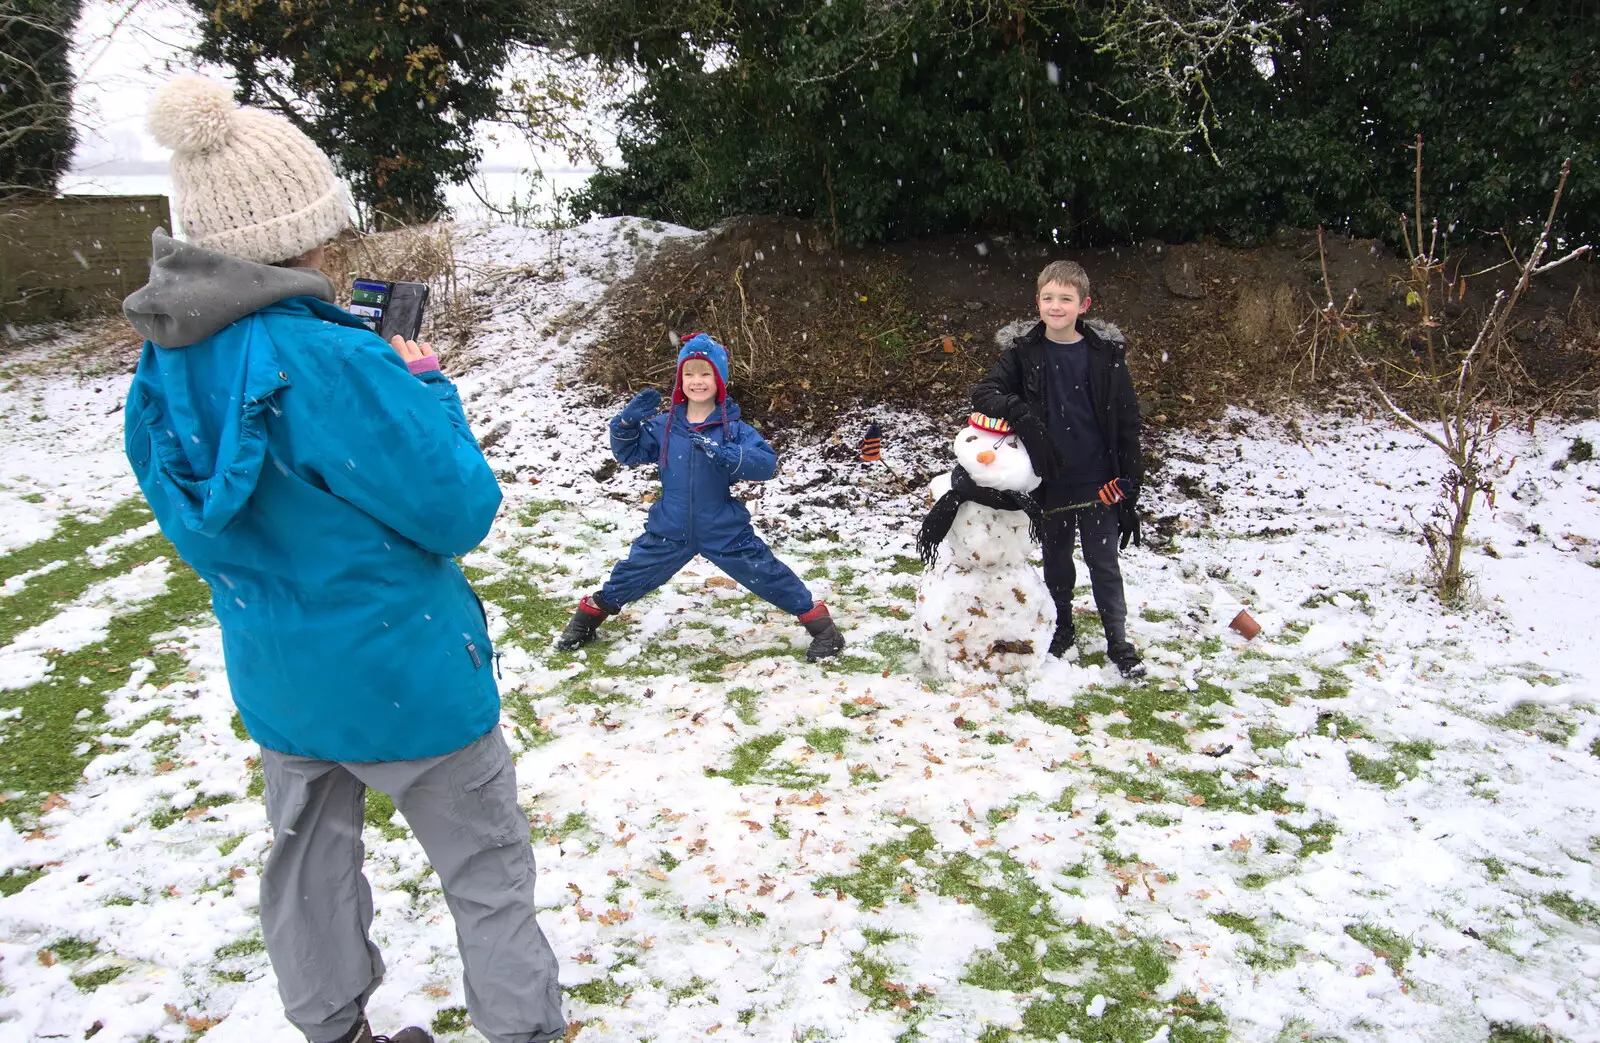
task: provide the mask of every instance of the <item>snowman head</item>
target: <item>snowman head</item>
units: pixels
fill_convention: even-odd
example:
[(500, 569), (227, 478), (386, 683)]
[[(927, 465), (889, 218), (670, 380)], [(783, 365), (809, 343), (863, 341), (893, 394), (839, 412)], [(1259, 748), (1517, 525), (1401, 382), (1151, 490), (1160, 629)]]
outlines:
[(1041, 479), (1035, 474), (1029, 457), (1020, 440), (1005, 421), (973, 413), (965, 429), (956, 435), (953, 446), (957, 460), (978, 485), (1003, 491), (1030, 492), (1039, 486)]

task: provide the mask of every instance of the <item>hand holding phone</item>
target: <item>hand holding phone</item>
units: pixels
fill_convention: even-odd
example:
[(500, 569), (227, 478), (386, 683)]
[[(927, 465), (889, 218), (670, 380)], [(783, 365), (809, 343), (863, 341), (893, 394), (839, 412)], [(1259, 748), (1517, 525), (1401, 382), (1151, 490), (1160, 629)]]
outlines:
[(401, 356), (402, 360), (408, 363), (421, 359), (433, 353), (430, 343), (426, 342), (419, 343), (396, 334), (390, 338), (389, 342), (391, 347)]

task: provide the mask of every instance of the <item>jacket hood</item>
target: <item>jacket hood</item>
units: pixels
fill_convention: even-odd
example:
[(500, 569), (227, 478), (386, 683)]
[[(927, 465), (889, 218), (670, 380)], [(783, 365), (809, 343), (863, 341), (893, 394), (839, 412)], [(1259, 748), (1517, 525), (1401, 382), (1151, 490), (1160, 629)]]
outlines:
[[(1123, 333), (1115, 324), (1097, 319), (1087, 319), (1079, 317), (1075, 325), (1079, 333), (1093, 337), (1108, 345), (1124, 345), (1126, 341)], [(1045, 325), (1043, 321), (1037, 321), (1020, 339), (1033, 343), (1042, 343), (1045, 338)]]
[(196, 344), (239, 320), (267, 306), (292, 297), (312, 297), (331, 303), (334, 299), (334, 284), (318, 270), (259, 264), (176, 240), (159, 227), (152, 233), (152, 262), (149, 282), (126, 299), (122, 308), (129, 322), (142, 336), (165, 348), (181, 348)]

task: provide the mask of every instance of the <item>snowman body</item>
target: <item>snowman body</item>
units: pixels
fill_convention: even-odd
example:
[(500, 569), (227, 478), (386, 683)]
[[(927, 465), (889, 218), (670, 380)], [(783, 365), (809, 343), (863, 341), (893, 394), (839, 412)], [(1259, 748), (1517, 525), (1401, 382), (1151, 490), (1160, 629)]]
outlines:
[[(1039, 571), (1030, 561), (1035, 549), (1026, 512), (996, 509), (969, 501), (960, 505), (934, 565), (924, 572), (919, 592), (915, 620), (924, 670), (935, 676), (978, 682), (1028, 671), (1040, 665), (1051, 636), (1056, 611)], [(953, 448), (958, 461), (977, 485), (1005, 491), (1031, 493), (1041, 484), (1020, 441), (996, 422), (977, 417), (954, 439)], [(929, 484), (935, 502), (950, 491), (951, 477), (947, 472)]]

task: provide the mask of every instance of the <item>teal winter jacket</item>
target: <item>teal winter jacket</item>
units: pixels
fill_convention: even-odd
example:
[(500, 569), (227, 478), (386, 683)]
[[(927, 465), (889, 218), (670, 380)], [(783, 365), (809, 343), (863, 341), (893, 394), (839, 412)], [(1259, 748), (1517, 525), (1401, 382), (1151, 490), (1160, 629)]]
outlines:
[(345, 762), (405, 760), (448, 754), (479, 738), (498, 723), (499, 702), (484, 611), (454, 559), (474, 548), (488, 532), (502, 496), (469, 428), (454, 386), (436, 368), (414, 375), (394, 351), (350, 314), (331, 304), (332, 286), (319, 272), (255, 265), (157, 235), (151, 283), (129, 298), (124, 311), (147, 339), (126, 403), (126, 453), (162, 530), (183, 558), (208, 584), (221, 630), (230, 687), (245, 727), (261, 746), (288, 754)]

